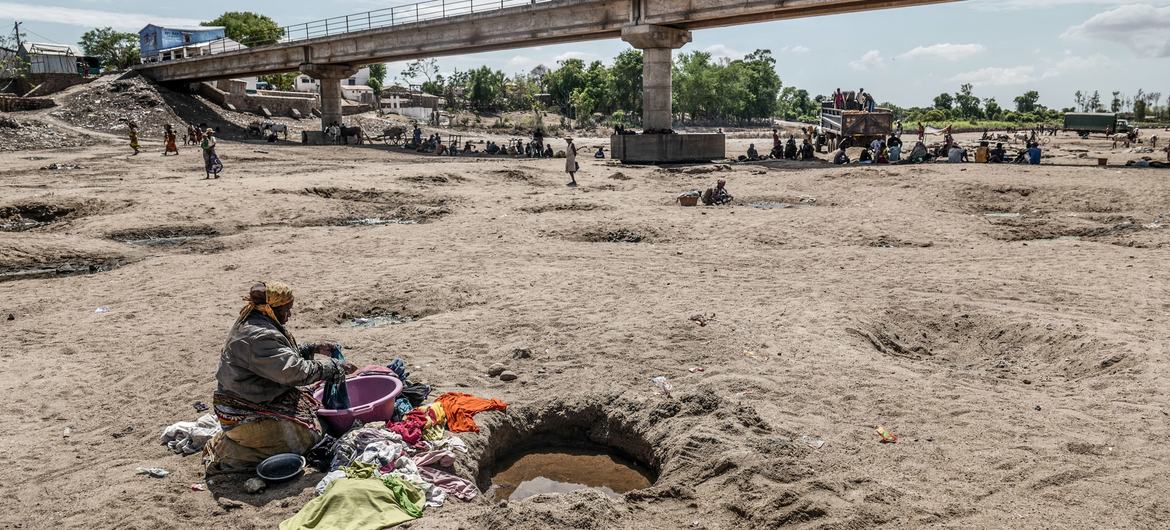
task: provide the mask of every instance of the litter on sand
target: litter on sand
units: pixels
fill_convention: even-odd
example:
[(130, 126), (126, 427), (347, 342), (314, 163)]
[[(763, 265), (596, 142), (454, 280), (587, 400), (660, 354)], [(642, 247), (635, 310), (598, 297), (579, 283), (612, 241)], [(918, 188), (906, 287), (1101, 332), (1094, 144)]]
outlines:
[(878, 425), (875, 430), (876, 434), (880, 437), (880, 443), (896, 443), (898, 439), (897, 436), (890, 431), (886, 427)]
[(138, 467), (136, 470), (136, 474), (149, 476), (153, 478), (164, 478), (168, 476), (170, 472), (164, 469), (160, 468), (150, 468)]

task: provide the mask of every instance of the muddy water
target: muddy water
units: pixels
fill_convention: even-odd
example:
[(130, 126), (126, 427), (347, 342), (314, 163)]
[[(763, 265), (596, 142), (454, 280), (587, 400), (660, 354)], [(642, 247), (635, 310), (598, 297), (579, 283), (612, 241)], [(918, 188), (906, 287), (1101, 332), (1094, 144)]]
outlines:
[(584, 489), (593, 488), (613, 497), (618, 497), (625, 492), (648, 487), (652, 484), (651, 476), (647, 471), (624, 459), (604, 453), (578, 450), (557, 450), (526, 453), (496, 473), (492, 478), (493, 485), (497, 486), (496, 498), (516, 501), (544, 493), (563, 493)]
[(356, 328), (369, 328), (380, 327), (386, 325), (392, 325), (408, 323), (417, 320), (417, 317), (409, 315), (404, 315), (394, 312), (388, 312), (355, 317), (345, 321), (345, 325)]

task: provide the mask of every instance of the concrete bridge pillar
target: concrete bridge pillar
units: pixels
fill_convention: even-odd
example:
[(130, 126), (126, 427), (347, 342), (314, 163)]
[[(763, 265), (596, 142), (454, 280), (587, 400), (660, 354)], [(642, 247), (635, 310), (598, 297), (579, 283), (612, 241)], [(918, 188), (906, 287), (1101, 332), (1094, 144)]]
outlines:
[(323, 129), (335, 123), (339, 125), (343, 124), (341, 81), (353, 76), (357, 72), (358, 68), (348, 65), (310, 64), (303, 64), (299, 67), (301, 72), (320, 81), (321, 119)]
[(680, 48), (692, 40), (691, 31), (663, 26), (647, 25), (626, 26), (622, 30), (622, 39), (634, 47), (643, 51), (643, 130), (654, 132), (672, 130), (672, 50)]
[(726, 148), (724, 134), (674, 134), (672, 119), (672, 51), (692, 41), (691, 32), (671, 27), (651, 25), (631, 25), (622, 28), (622, 39), (634, 47), (643, 51), (643, 134), (624, 134), (611, 136), (611, 156), (626, 163), (669, 163), (710, 161), (725, 158)]

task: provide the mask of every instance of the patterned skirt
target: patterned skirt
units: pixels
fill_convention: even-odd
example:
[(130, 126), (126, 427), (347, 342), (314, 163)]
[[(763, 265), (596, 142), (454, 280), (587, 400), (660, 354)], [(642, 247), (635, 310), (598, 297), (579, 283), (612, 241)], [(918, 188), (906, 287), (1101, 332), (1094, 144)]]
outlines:
[(274, 400), (267, 405), (261, 405), (218, 392), (213, 395), (213, 407), (222, 428), (226, 431), (239, 425), (267, 419), (293, 422), (320, 434), (320, 429), (316, 420), (316, 411), (321, 408), (321, 403), (310, 394), (298, 389), (293, 389)]

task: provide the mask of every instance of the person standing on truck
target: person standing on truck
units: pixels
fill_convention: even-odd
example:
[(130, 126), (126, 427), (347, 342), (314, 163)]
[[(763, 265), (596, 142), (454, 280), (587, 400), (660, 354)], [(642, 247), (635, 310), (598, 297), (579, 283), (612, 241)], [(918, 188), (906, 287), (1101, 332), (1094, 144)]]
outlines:
[(840, 88), (837, 88), (833, 96), (834, 100), (834, 108), (839, 110), (845, 108), (845, 103), (844, 96)]

